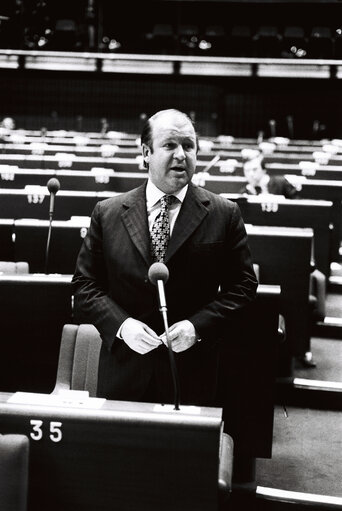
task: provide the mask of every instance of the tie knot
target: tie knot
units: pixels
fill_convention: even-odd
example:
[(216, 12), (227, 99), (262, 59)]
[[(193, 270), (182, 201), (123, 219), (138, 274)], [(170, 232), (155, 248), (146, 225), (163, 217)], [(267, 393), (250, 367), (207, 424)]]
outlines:
[(161, 208), (167, 208), (170, 206), (177, 200), (175, 196), (173, 195), (163, 195), (160, 200), (161, 204)]

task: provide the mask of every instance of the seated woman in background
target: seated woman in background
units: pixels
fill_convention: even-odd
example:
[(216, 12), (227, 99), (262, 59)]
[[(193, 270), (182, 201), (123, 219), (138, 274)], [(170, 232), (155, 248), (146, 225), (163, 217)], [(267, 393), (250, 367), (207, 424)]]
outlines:
[(293, 199), (298, 198), (298, 191), (284, 176), (280, 175), (270, 176), (266, 171), (263, 155), (250, 159), (246, 160), (243, 165), (244, 174), (248, 182), (239, 192), (251, 195), (267, 194), (274, 195), (281, 195), (289, 199)]

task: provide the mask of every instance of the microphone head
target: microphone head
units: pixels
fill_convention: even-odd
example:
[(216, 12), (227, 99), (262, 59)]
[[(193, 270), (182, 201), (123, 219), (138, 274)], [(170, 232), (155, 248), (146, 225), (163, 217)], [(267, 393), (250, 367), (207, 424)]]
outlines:
[(156, 262), (151, 265), (149, 269), (148, 274), (149, 279), (152, 284), (156, 285), (158, 280), (162, 280), (165, 284), (166, 283), (169, 277), (169, 273), (168, 269), (165, 264), (164, 264), (160, 262)]
[(48, 180), (47, 187), (50, 193), (56, 194), (59, 190), (60, 188), (60, 184), (59, 180), (55, 178), (51, 178), (49, 181)]

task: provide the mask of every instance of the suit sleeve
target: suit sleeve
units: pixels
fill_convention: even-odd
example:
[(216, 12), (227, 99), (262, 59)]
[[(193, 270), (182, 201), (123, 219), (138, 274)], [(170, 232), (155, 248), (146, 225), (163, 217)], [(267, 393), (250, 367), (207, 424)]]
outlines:
[(100, 202), (95, 206), (92, 216), (90, 227), (81, 247), (77, 260), (75, 272), (72, 280), (72, 284), (74, 297), (74, 314), (76, 322), (81, 323), (91, 323), (95, 325), (108, 349), (110, 350), (118, 330), (123, 321), (129, 316), (116, 302), (112, 300), (108, 294), (108, 281), (103, 251)]
[(253, 267), (248, 241), (247, 234), (240, 210), (237, 204), (233, 202), (233, 209), (228, 226), (225, 243), (225, 258), (226, 264), (223, 265), (220, 287), (216, 299), (207, 304), (190, 317), (188, 318), (193, 324), (201, 339), (216, 337), (229, 332), (229, 322), (242, 310), (255, 299), (258, 282)]

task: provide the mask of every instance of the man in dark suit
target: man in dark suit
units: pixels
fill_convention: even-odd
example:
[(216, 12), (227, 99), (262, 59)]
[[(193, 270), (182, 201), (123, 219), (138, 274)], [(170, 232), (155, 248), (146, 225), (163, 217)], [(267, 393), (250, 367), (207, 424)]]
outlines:
[[(103, 341), (100, 357), (98, 388), (98, 395), (110, 399), (172, 403), (173, 388), (162, 316), (159, 312), (156, 287), (149, 281), (148, 272), (152, 263), (157, 260), (164, 262), (170, 272), (165, 287), (170, 337), (179, 376), (181, 400), (183, 404), (212, 405), (215, 393), (219, 341), (237, 342), (229, 337), (229, 323), (255, 299), (257, 283), (253, 268), (245, 229), (238, 205), (190, 183), (197, 163), (198, 140), (192, 121), (187, 115), (176, 110), (164, 110), (157, 113), (147, 121), (141, 136), (143, 156), (149, 175), (147, 183), (131, 191), (100, 202), (94, 208), (90, 227), (79, 254), (73, 279), (75, 317), (78, 322), (93, 323), (99, 331)], [(166, 200), (162, 199), (165, 194), (173, 197), (166, 214), (170, 233), (165, 256), (161, 256), (154, 243), (154, 225), (159, 219)]]
[(243, 168), (244, 174), (248, 182), (239, 192), (250, 195), (268, 194), (269, 195), (281, 195), (288, 199), (293, 199), (298, 198), (299, 195), (297, 189), (282, 175), (269, 175), (265, 166), (264, 156), (261, 155), (247, 160), (243, 163)]

